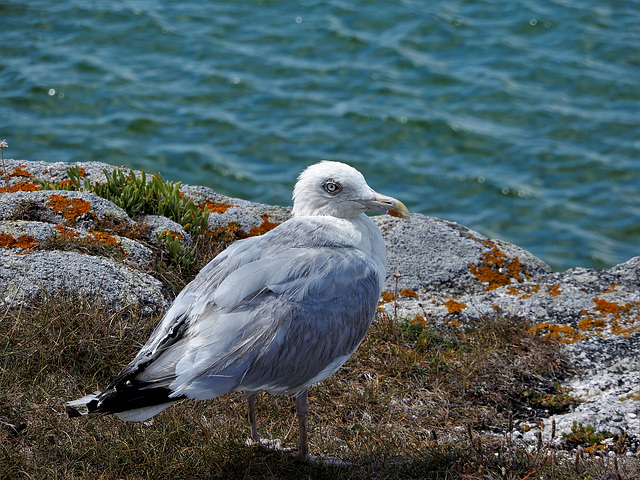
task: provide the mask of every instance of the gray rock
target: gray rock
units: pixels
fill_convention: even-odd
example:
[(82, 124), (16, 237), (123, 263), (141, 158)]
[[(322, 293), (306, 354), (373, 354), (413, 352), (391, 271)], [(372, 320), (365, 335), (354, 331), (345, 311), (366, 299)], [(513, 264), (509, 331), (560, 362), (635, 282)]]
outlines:
[(525, 250), (511, 244), (497, 240), (492, 240), (481, 234), (458, 224), (418, 214), (412, 214), (408, 221), (386, 216), (375, 217), (376, 222), (383, 233), (387, 247), (387, 270), (388, 274), (385, 284), (385, 290), (392, 293), (396, 290), (396, 279), (393, 274), (400, 274), (397, 284), (398, 289), (410, 289), (417, 292), (438, 291), (441, 295), (452, 296), (484, 292), (488, 287), (502, 283), (507, 284), (520, 283), (532, 278), (551, 272), (551, 268), (542, 261)]
[(152, 251), (147, 247), (131, 239), (95, 230), (86, 230), (74, 228), (68, 226), (36, 221), (15, 220), (0, 222), (0, 235), (4, 235), (6, 246), (0, 241), (0, 246), (14, 249), (13, 253), (24, 255), (35, 250), (72, 249), (92, 251), (96, 254), (101, 250), (105, 255), (137, 268), (150, 268), (152, 259)]
[(5, 305), (14, 306), (40, 297), (44, 294), (54, 297), (61, 294), (77, 294), (90, 298), (99, 298), (113, 308), (118, 309), (128, 306), (136, 306), (146, 313), (163, 310), (169, 305), (162, 292), (162, 283), (150, 276), (111, 259), (80, 254), (76, 252), (54, 251), (39, 251), (26, 255), (17, 255), (3, 250), (0, 254), (0, 298)]
[(66, 172), (68, 168), (75, 166), (79, 167), (82, 173), (81, 180), (85, 179), (102, 183), (106, 181), (105, 170), (111, 174), (115, 170), (119, 170), (126, 174), (131, 170), (123, 166), (117, 167), (100, 162), (81, 162), (73, 163), (59, 162), (33, 161), (9, 159), (5, 159), (6, 170), (4, 177), (5, 186), (16, 185), (20, 183), (37, 185), (40, 181), (45, 180), (52, 182), (52, 183), (70, 180)]
[(95, 229), (100, 222), (109, 222), (134, 224), (133, 220), (119, 207), (107, 200), (91, 193), (70, 191), (52, 191), (37, 191), (29, 192), (19, 191), (11, 193), (0, 193), (0, 220), (33, 220), (62, 225), (72, 225), (87, 229)]
[[(6, 173), (0, 179), (0, 297), (5, 304), (27, 303), (43, 294), (54, 296), (63, 293), (78, 294), (99, 297), (107, 304), (117, 308), (130, 304), (139, 305), (147, 312), (160, 311), (167, 307), (167, 301), (162, 292), (162, 284), (146, 273), (151, 266), (153, 254), (148, 247), (134, 240), (104, 231), (115, 226), (132, 228), (137, 225), (122, 209), (111, 202), (91, 193), (59, 190), (53, 191), (37, 191), (39, 181), (44, 179), (55, 182), (68, 180), (67, 169), (73, 164), (16, 161), (8, 159)], [(102, 170), (114, 171), (114, 167), (94, 162), (77, 164), (85, 170), (84, 175), (97, 181), (106, 180)]]
[(5, 240), (0, 245), (7, 248), (11, 247), (23, 250), (32, 250), (41, 245), (51, 240), (56, 234), (55, 225), (50, 223), (34, 221), (16, 220), (11, 221), (4, 221), (0, 222), (0, 234)]
[(163, 235), (167, 232), (171, 232), (175, 236), (182, 239), (187, 245), (192, 245), (193, 241), (191, 237), (180, 224), (166, 217), (157, 215), (145, 215), (138, 218), (138, 223), (151, 226), (147, 239), (148, 240), (153, 243), (158, 244), (157, 235)]
[(198, 205), (208, 205), (211, 212), (209, 218), (208, 225), (213, 230), (219, 227), (226, 227), (230, 224), (235, 223), (239, 225), (241, 231), (251, 235), (263, 233), (290, 218), (291, 214), (290, 208), (254, 203), (244, 200), (225, 196), (218, 194), (208, 187), (183, 185), (180, 190)]

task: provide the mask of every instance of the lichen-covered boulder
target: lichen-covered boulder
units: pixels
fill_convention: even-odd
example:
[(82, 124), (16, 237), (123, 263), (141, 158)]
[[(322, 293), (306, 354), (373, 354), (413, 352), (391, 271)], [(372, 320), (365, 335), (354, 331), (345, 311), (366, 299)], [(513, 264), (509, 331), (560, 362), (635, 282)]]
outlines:
[[(165, 310), (168, 303), (162, 284), (152, 276), (153, 251), (141, 241), (152, 227), (133, 220), (125, 211), (108, 200), (86, 191), (40, 190), (42, 179), (62, 185), (70, 181), (67, 172), (71, 164), (6, 160), (7, 170), (0, 174), (0, 302), (12, 306), (28, 303), (44, 295), (77, 294), (97, 299), (117, 309), (129, 304), (139, 306), (147, 313)], [(116, 168), (95, 162), (80, 164), (78, 168), (82, 175), (98, 181), (107, 179), (102, 170), (112, 171)]]
[(480, 292), (501, 286), (524, 282), (552, 271), (548, 265), (522, 248), (499, 240), (494, 240), (458, 224), (419, 214), (412, 214), (408, 221), (387, 216), (381, 216), (374, 218), (385, 238), (387, 249), (387, 266), (388, 276), (385, 283), (385, 290), (389, 292), (406, 289), (418, 292), (436, 291), (451, 296), (474, 292)]
[(18, 306), (46, 295), (54, 298), (59, 295), (76, 295), (99, 300), (116, 310), (128, 306), (140, 307), (144, 313), (150, 313), (164, 310), (169, 304), (163, 293), (162, 283), (148, 275), (112, 259), (82, 254), (69, 251), (35, 251), (29, 254), (16, 255), (5, 251), (0, 253), (0, 299), (6, 306)]
[(198, 205), (206, 206), (211, 211), (208, 222), (211, 229), (226, 228), (231, 224), (237, 225), (239, 230), (250, 236), (260, 235), (271, 229), (290, 218), (291, 214), (290, 208), (255, 203), (240, 199), (224, 196), (216, 193), (208, 187), (185, 185), (180, 190)]
[(542, 432), (545, 441), (551, 441), (552, 421), (556, 424), (556, 443), (562, 439), (561, 433), (569, 433), (575, 422), (593, 426), (599, 430), (640, 440), (640, 374), (640, 256), (608, 269), (590, 269), (578, 268), (555, 273), (543, 262), (517, 246), (488, 238), (457, 224), (413, 214), (410, 222), (403, 222), (386, 216), (376, 219), (384, 234), (388, 253), (388, 275), (379, 309), (384, 314), (423, 323), (446, 322), (453, 328), (464, 328), (467, 324), (494, 319), (497, 315), (530, 321), (532, 335), (543, 335), (562, 343), (577, 371), (565, 386), (580, 403), (569, 413), (549, 417), (541, 424), (534, 424), (522, 438), (535, 444), (541, 425), (545, 426)]
[(95, 229), (101, 225), (109, 226), (113, 223), (120, 224), (125, 223), (132, 224), (133, 220), (129, 217), (125, 211), (111, 202), (92, 193), (86, 192), (62, 191), (51, 190), (43, 191), (0, 193), (0, 219), (7, 220), (34, 220), (63, 225), (71, 225), (86, 229)]

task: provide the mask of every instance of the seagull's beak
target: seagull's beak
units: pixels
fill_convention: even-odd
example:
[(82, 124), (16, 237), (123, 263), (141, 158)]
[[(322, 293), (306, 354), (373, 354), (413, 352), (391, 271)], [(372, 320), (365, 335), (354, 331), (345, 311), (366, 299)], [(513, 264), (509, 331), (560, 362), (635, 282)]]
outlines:
[(375, 191), (373, 199), (359, 200), (359, 202), (365, 206), (368, 210), (385, 212), (392, 216), (402, 218), (408, 218), (410, 214), (406, 206), (400, 201), (394, 198), (376, 193)]

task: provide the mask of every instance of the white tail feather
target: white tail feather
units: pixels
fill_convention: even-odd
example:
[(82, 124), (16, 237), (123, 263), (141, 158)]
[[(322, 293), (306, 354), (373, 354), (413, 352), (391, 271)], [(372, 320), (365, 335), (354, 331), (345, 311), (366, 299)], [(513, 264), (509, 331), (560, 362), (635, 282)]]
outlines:
[(97, 391), (92, 394), (87, 395), (78, 399), (66, 403), (66, 406), (74, 410), (81, 415), (87, 415), (88, 411), (87, 404), (91, 401), (97, 398), (97, 396), (102, 392)]
[(125, 421), (144, 421), (152, 417), (163, 410), (171, 406), (176, 403), (176, 401), (172, 401), (164, 404), (158, 405), (115, 413), (115, 416)]

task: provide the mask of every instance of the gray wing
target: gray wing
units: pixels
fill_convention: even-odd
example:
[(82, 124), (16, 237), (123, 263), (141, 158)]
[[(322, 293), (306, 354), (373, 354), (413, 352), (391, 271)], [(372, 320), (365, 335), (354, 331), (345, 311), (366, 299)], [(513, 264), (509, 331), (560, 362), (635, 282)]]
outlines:
[(212, 398), (233, 390), (285, 392), (296, 392), (334, 372), (355, 350), (364, 336), (374, 315), (380, 293), (380, 266), (363, 251), (337, 245), (306, 245), (289, 237), (299, 235), (292, 221), (292, 228), (279, 228), (272, 234), (237, 242), (210, 263), (180, 294), (155, 332), (128, 368), (144, 384), (166, 386), (172, 390), (172, 397)]

